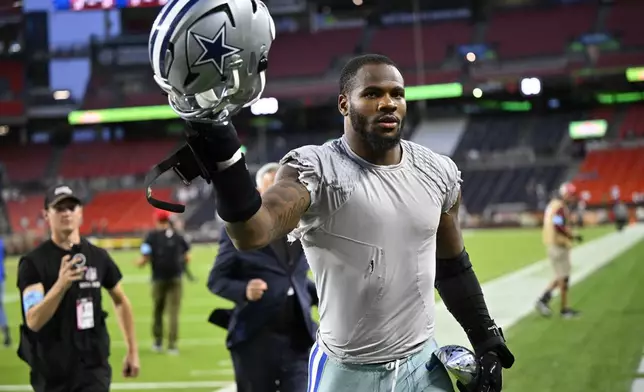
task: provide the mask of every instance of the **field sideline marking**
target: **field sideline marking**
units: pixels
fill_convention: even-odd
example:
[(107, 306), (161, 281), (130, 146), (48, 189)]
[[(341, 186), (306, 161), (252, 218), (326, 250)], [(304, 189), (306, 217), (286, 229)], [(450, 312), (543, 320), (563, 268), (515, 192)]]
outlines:
[[(177, 390), (203, 388), (216, 388), (229, 387), (231, 383), (228, 381), (197, 381), (193, 382), (147, 382), (139, 383), (135, 382), (125, 383), (112, 383), (110, 390), (148, 390), (171, 389)], [(0, 391), (5, 392), (12, 392), (33, 391), (32, 387), (29, 385), (0, 385)]]
[[(490, 313), (498, 325), (507, 330), (521, 319), (534, 311), (534, 304), (552, 277), (552, 271), (548, 260), (542, 260), (538, 262), (485, 283), (482, 287)], [(571, 259), (573, 264), (571, 280), (571, 285), (578, 283), (614, 259), (644, 238), (644, 225), (636, 224), (625, 229), (621, 232), (611, 233), (583, 244), (572, 249)], [(436, 305), (435, 320), (435, 335), (439, 346), (453, 344), (472, 347), (461, 327), (447, 310), (442, 302)], [(476, 269), (476, 255), (472, 255), (474, 267)], [(573, 292), (572, 300), (576, 299)], [(555, 309), (559, 305), (555, 302)]]
[(643, 351), (643, 356), (639, 364), (639, 366), (637, 370), (637, 374), (631, 385), (631, 392), (644, 392), (644, 353)]
[(631, 385), (631, 389), (630, 392), (644, 392), (644, 378), (636, 378)]
[[(193, 338), (179, 339), (179, 346), (182, 347), (217, 346), (221, 346), (225, 345), (225, 341), (223, 339), (216, 336), (209, 338)], [(126, 347), (126, 342), (122, 340), (111, 340), (112, 347), (116, 347), (121, 348)], [(138, 343), (139, 347), (152, 347), (153, 343), (153, 340), (139, 340)]]
[(217, 369), (195, 370), (190, 371), (190, 376), (195, 377), (207, 376), (224, 375), (234, 375), (234, 370), (230, 368), (221, 368)]

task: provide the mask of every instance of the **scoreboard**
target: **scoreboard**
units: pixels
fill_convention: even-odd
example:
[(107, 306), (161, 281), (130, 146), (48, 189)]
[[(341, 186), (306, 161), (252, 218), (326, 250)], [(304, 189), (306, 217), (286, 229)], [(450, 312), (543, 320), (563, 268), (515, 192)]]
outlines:
[(168, 0), (54, 0), (54, 8), (58, 11), (74, 11), (97, 10), (105, 10), (131, 8), (146, 8), (161, 7), (165, 5)]

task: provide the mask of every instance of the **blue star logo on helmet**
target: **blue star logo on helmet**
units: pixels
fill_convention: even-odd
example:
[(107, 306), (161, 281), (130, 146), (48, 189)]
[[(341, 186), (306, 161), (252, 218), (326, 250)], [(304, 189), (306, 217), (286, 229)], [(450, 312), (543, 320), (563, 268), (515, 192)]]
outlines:
[(192, 65), (193, 67), (211, 63), (217, 68), (218, 72), (222, 75), (224, 74), (223, 70), (225, 61), (227, 58), (237, 53), (242, 51), (242, 49), (226, 44), (226, 24), (224, 24), (213, 38), (205, 37), (194, 32), (190, 32), (202, 49), (202, 52), (197, 60)]

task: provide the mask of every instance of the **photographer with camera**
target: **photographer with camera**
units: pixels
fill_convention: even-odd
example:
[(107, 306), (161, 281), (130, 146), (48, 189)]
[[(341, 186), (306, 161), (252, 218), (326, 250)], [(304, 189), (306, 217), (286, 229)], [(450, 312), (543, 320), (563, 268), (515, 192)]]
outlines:
[(120, 284), (122, 276), (120, 270), (106, 251), (93, 245), (80, 236), (79, 230), (82, 219), (82, 203), (69, 185), (58, 185), (48, 190), (45, 197), (43, 216), (49, 226), (51, 234), (49, 239), (21, 258), (19, 263), (17, 285), (21, 295), (23, 323), (20, 327), (20, 344), (17, 355), (30, 366), (30, 382), (36, 392), (64, 391), (89, 392), (109, 391), (112, 373), (108, 360), (110, 353), (110, 340), (105, 320), (108, 314), (102, 308), (101, 286), (107, 290), (114, 304), (115, 311), (127, 345), (127, 349), (122, 371), (124, 377), (137, 377), (139, 370), (139, 360), (131, 305)]

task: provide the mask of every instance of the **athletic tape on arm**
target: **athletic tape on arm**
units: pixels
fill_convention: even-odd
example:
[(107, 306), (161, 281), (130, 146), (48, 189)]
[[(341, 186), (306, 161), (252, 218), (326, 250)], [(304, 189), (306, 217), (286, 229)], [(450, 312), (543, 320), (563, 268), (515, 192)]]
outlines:
[(35, 290), (26, 293), (23, 297), (23, 307), (25, 315), (32, 307), (37, 305), (44, 300), (44, 295), (42, 292)]

